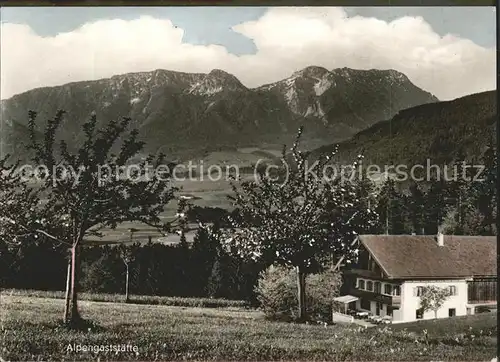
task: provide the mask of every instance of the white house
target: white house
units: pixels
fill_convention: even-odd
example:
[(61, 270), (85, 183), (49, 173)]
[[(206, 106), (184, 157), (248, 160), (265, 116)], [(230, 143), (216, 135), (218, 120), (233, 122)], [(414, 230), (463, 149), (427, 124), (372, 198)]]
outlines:
[(420, 294), (424, 286), (436, 286), (449, 289), (451, 295), (437, 313), (438, 318), (473, 314), (477, 306), (494, 306), (497, 302), (497, 288), (496, 237), (441, 235), (436, 236), (422, 235), (359, 235), (356, 242), (359, 250), (358, 259), (344, 274), (345, 281), (341, 292), (352, 309), (364, 310), (380, 316), (392, 316), (393, 323), (409, 322), (421, 319), (431, 319), (435, 317), (433, 310), (422, 313), (420, 306)]

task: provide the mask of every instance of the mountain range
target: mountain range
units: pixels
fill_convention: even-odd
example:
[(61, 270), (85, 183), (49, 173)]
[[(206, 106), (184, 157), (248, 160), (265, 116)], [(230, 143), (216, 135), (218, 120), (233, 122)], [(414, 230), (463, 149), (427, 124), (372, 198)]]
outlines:
[[(470, 95), (453, 100), (421, 105), (400, 111), (392, 119), (380, 122), (358, 133), (350, 139), (340, 143), (338, 147), (338, 160), (343, 163), (354, 161), (359, 153), (364, 155), (366, 164), (389, 165), (404, 165), (408, 166), (434, 164), (442, 165), (451, 163), (458, 158), (463, 158), (471, 162), (481, 162), (480, 158), (486, 147), (496, 146), (497, 117), (497, 91), (490, 91)], [(316, 156), (322, 153), (333, 151), (334, 145), (320, 147), (311, 153)]]
[(357, 70), (346, 68), (328, 70), (321, 67), (311, 66), (294, 73), (286, 79), (256, 88), (247, 88), (236, 77), (221, 70), (213, 70), (208, 73), (185, 73), (165, 70), (117, 75), (107, 79), (69, 83), (61, 86), (37, 88), (1, 101), (1, 111), (3, 152), (9, 152), (19, 156), (25, 153), (23, 144), (27, 139), (28, 110), (38, 111), (40, 121), (55, 116), (57, 109), (65, 109), (66, 115), (58, 136), (72, 145), (82, 141), (81, 124), (95, 112), (101, 125), (111, 119), (131, 117), (133, 127), (138, 128), (141, 137), (146, 143), (146, 152), (162, 152), (180, 157), (193, 157), (198, 154), (231, 148), (290, 143), (300, 126), (305, 126), (304, 140), (312, 145), (325, 145), (347, 140), (359, 133), (401, 114), (402, 110), (423, 104), (439, 102), (436, 97), (414, 85), (405, 75), (394, 70)]

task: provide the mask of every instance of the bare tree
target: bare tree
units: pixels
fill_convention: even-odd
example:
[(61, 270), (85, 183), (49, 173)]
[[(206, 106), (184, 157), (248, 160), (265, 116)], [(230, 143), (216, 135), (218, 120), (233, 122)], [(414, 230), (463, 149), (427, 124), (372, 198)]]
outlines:
[(437, 312), (443, 305), (450, 296), (449, 290), (446, 288), (442, 288), (434, 286), (424, 286), (422, 290), (420, 297), (420, 306), (423, 311), (434, 311), (435, 318), (437, 319)]
[[(126, 277), (125, 280), (125, 301), (127, 304), (130, 300), (129, 295), (129, 288), (130, 282), (129, 284), (130, 266), (134, 261), (136, 248), (132, 244), (130, 245), (120, 244), (119, 249), (119, 254), (125, 266)], [(130, 242), (132, 242), (132, 238), (133, 232), (130, 232), (131, 236)], [(133, 228), (129, 230), (137, 230)]]

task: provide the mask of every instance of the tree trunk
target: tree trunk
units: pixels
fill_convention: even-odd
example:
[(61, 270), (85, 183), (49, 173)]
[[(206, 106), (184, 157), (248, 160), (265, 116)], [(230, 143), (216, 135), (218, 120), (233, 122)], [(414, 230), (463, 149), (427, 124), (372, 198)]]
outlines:
[(78, 272), (78, 244), (72, 246), (71, 253), (71, 297), (70, 304), (71, 304), (69, 321), (73, 323), (78, 321), (80, 318), (77, 301)]
[(386, 206), (386, 210), (385, 227), (385, 234), (388, 235), (389, 235), (389, 201)]
[(437, 310), (434, 311), (435, 319), (437, 319)]
[(63, 319), (64, 323), (68, 323), (69, 321), (70, 295), (71, 267), (71, 260), (69, 257), (68, 259), (67, 278), (66, 283), (65, 304), (64, 316)]
[(126, 264), (126, 277), (125, 294), (125, 302), (128, 303), (129, 301), (129, 266), (130, 265)]
[(301, 322), (305, 322), (307, 319), (307, 315), (306, 298), (305, 289), (306, 285), (305, 280), (305, 274), (301, 267), (298, 266), (296, 269), (297, 271), (297, 280), (298, 300), (299, 312), (298, 321)]

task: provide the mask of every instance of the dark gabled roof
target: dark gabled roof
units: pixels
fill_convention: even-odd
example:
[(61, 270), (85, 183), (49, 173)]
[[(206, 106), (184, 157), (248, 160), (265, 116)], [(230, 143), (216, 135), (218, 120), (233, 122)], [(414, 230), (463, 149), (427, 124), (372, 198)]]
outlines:
[(464, 236), (444, 235), (444, 246), (438, 246), (435, 235), (360, 235), (359, 239), (389, 278), (397, 279), (428, 278), (450, 278), (480, 276), (497, 276), (497, 236)]

